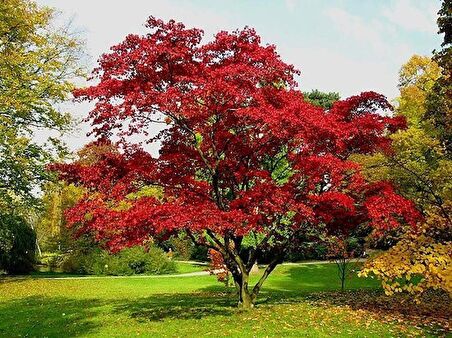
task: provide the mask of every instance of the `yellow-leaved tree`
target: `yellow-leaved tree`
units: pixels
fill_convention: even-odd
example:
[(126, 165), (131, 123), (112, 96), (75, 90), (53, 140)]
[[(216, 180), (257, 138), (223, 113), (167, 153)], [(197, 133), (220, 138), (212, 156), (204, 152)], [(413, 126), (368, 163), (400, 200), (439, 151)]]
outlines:
[(66, 153), (59, 136), (73, 127), (71, 115), (61, 109), (60, 104), (71, 97), (71, 91), (75, 88), (74, 81), (84, 76), (82, 64), (83, 55), (83, 43), (70, 31), (69, 27), (55, 25), (57, 14), (52, 8), (40, 6), (33, 1), (25, 0), (1, 0), (0, 5), (0, 213), (18, 213), (20, 209), (25, 215), (39, 203), (35, 192), (50, 178), (45, 166)]
[(437, 87), (437, 83), (444, 76), (440, 65), (428, 57), (415, 55), (401, 68), (399, 82), (400, 96), (397, 100), (396, 114), (406, 117), (409, 126), (406, 130), (397, 132), (392, 136), (394, 153), (390, 155), (378, 154), (371, 156), (362, 156), (357, 159), (364, 165), (367, 176), (371, 179), (378, 180), (385, 179), (394, 182), (401, 193), (413, 200), (426, 217), (415, 229), (407, 229), (395, 246), (366, 264), (360, 275), (367, 276), (372, 274), (380, 279), (387, 294), (404, 291), (418, 295), (429, 289), (441, 289), (452, 295), (452, 267), (451, 263), (452, 251), (451, 232), (452, 186), (452, 163), (449, 152), (442, 139), (441, 131), (436, 128), (436, 119), (429, 114), (429, 101)]

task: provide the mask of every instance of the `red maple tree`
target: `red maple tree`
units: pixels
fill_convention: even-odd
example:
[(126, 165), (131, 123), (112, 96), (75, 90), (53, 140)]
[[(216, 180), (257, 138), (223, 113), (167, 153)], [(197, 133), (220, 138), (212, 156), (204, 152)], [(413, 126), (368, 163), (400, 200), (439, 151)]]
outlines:
[[(74, 91), (79, 100), (95, 101), (95, 106), (89, 115), (98, 144), (119, 137), (120, 152), (106, 152), (93, 164), (76, 163), (55, 165), (62, 179), (86, 187), (89, 193), (67, 213), (68, 222), (80, 225), (80, 231), (89, 231), (113, 250), (141, 243), (153, 236), (163, 236), (183, 232), (196, 243), (218, 251), (223, 257), (237, 287), (240, 307), (252, 307), (264, 281), (300, 237), (311, 228), (322, 226), (330, 232), (344, 231), (365, 223), (379, 230), (398, 226), (400, 222), (414, 224), (418, 215), (412, 203), (397, 195), (389, 183), (370, 184), (361, 176), (359, 165), (348, 160), (349, 154), (391, 150), (388, 133), (404, 126), (404, 120), (379, 113), (392, 109), (385, 98), (373, 92), (367, 92), (336, 103), (327, 111), (305, 102), (293, 79), (298, 71), (281, 60), (273, 45), (262, 45), (259, 37), (251, 27), (232, 32), (219, 32), (210, 43), (201, 44), (202, 30), (185, 28), (182, 23), (166, 22), (150, 17), (147, 23), (150, 32), (145, 36), (131, 35), (102, 56), (94, 73), (99, 82), (91, 87)], [(253, 265), (264, 253), (272, 258), (256, 285), (249, 286), (249, 273)], [(154, 159), (136, 140), (138, 135), (147, 142), (161, 142), (160, 155)], [(161, 196), (151, 196), (135, 192), (154, 185), (163, 191)], [(165, 127), (155, 135), (155, 126), (161, 122)]]

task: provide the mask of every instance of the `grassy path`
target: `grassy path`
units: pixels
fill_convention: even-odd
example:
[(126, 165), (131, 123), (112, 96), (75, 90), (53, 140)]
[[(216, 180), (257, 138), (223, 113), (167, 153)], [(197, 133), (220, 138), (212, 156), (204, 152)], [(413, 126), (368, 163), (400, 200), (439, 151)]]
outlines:
[[(59, 274), (50, 274), (42, 273), (33, 275), (29, 275), (5, 277), (2, 279), (11, 280), (17, 280), (35, 278), (42, 278), (58, 280), (73, 279), (91, 279), (114, 278), (169, 278), (190, 277), (211, 275), (209, 271), (205, 271), (208, 264), (192, 261), (176, 261), (178, 265), (178, 269), (180, 273), (173, 274), (151, 275), (142, 275), (120, 276), (112, 276), (108, 275), (104, 276), (84, 275), (73, 275), (63, 274), (59, 278)], [(311, 261), (307, 262), (303, 262), (293, 263), (289, 262), (280, 264), (282, 266), (295, 266), (333, 264), (335, 264), (328, 261)], [(354, 259), (350, 262), (359, 263), (364, 262), (366, 259)], [(261, 270), (265, 266), (260, 266)], [(191, 271), (189, 272), (183, 272), (185, 271)]]

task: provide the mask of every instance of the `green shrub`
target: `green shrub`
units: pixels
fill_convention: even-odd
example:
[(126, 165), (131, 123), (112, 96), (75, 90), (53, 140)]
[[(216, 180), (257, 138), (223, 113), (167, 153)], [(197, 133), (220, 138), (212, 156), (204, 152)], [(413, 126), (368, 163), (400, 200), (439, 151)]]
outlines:
[(195, 246), (193, 246), (193, 247), (190, 258), (192, 260), (203, 262), (204, 262), (208, 261), (208, 248), (203, 246), (197, 245)]
[(34, 231), (27, 223), (24, 218), (16, 215), (6, 214), (0, 214), (0, 269), (12, 274), (27, 273), (33, 270), (36, 259), (35, 251), (36, 249), (36, 236)]
[(50, 253), (46, 252), (48, 253), (43, 253), (39, 258), (38, 264), (47, 267), (49, 271), (57, 271), (63, 262), (64, 258), (64, 255), (55, 253)]
[(167, 256), (162, 249), (152, 246), (146, 249), (139, 246), (125, 249), (115, 254), (109, 254), (106, 250), (94, 249), (88, 252), (76, 251), (65, 256), (60, 267), (65, 272), (82, 274), (105, 275), (122, 275), (145, 274), (162, 274), (171, 273), (176, 271), (176, 265)]
[(183, 260), (190, 260), (193, 250), (194, 245), (193, 244), (191, 240), (177, 237), (172, 237), (168, 242), (168, 247), (169, 247), (173, 250), (174, 256), (176, 259)]
[(86, 254), (77, 251), (69, 254), (61, 255), (54, 259), (53, 260), (49, 267), (52, 271), (56, 271), (61, 270), (61, 271), (69, 273), (86, 274), (86, 271), (84, 267), (84, 263)]

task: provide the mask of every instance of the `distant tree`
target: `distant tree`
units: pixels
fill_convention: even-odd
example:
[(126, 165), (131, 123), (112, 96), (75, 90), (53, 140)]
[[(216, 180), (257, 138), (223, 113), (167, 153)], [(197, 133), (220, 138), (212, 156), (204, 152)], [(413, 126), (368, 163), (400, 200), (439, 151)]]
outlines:
[(433, 59), (439, 66), (441, 70), (441, 74), (430, 92), (426, 102), (426, 110), (425, 118), (435, 127), (438, 138), (445, 149), (446, 155), (450, 160), (452, 156), (452, 1), (448, 0), (443, 0), (437, 21), (440, 34), (444, 34), (444, 38), (439, 51), (434, 51), (433, 55)]
[[(373, 180), (389, 180), (395, 183), (399, 190), (406, 196), (415, 201), (421, 209), (434, 205), (441, 211), (442, 205), (450, 192), (451, 162), (447, 158), (445, 149), (442, 145), (438, 131), (432, 121), (426, 117), (427, 112), (426, 101), (440, 76), (442, 70), (431, 58), (415, 55), (401, 68), (399, 83), (400, 95), (397, 101), (396, 114), (405, 117), (408, 123), (408, 129), (396, 133), (391, 136), (393, 153), (389, 155), (380, 153), (370, 157), (357, 155), (353, 158), (365, 164), (365, 173)], [(448, 217), (443, 211), (444, 217)]]
[(74, 231), (68, 228), (64, 216), (64, 211), (71, 207), (83, 196), (84, 192), (82, 188), (72, 185), (68, 185), (63, 182), (49, 182), (44, 186), (42, 200), (42, 207), (38, 214), (35, 229), (37, 236), (38, 243), (43, 251), (52, 252), (64, 252), (74, 248), (75, 244)]
[[(103, 155), (95, 164), (74, 163), (55, 165), (62, 179), (85, 188), (89, 191), (67, 214), (69, 222), (80, 226), (114, 251), (146, 241), (151, 236), (165, 236), (182, 231), (198, 245), (205, 246), (220, 252), (237, 288), (240, 307), (249, 308), (253, 306), (264, 282), (302, 233), (319, 226), (329, 229), (352, 228), (364, 223), (376, 229), (397, 227), (404, 222), (414, 224), (419, 216), (411, 202), (396, 194), (389, 182), (369, 183), (362, 178), (359, 165), (346, 159), (353, 153), (372, 153), (379, 149), (390, 149), (388, 133), (404, 126), (404, 119), (384, 116), (380, 112), (391, 108), (385, 98), (373, 92), (367, 92), (335, 103), (328, 111), (304, 101), (301, 93), (295, 89), (294, 68), (280, 59), (273, 46), (263, 46), (256, 32), (249, 28), (231, 33), (220, 31), (210, 43), (201, 45), (202, 33), (197, 29), (186, 29), (183, 24), (172, 21), (166, 23), (151, 17), (146, 25), (151, 30), (146, 36), (130, 35), (123, 42), (111, 48), (112, 52), (102, 56), (98, 70), (99, 84), (75, 92), (79, 99), (94, 100), (96, 104), (89, 117), (93, 123), (93, 130), (103, 141), (118, 135), (122, 151)], [(272, 258), (256, 284), (250, 288), (250, 270), (265, 251)], [(160, 156), (156, 159), (135, 143), (137, 134), (151, 142), (159, 140), (161, 144)], [(137, 191), (149, 186), (162, 188), (160, 196), (136, 195)], [(167, 127), (156, 136), (150, 135), (156, 123), (167, 123)]]
[(331, 108), (336, 101), (340, 100), (340, 96), (339, 93), (333, 92), (327, 92), (329, 93), (322, 92), (316, 89), (314, 89), (309, 92), (305, 92), (303, 93), (304, 99), (308, 102), (312, 103), (313, 105), (321, 107), (325, 109), (331, 109)]
[[(66, 27), (54, 27), (55, 10), (45, 7), (40, 7), (34, 1), (20, 0), (1, 0), (0, 5), (0, 210), (7, 212), (16, 212), (22, 206), (25, 211), (37, 202), (34, 192), (48, 177), (44, 164), (51, 162), (63, 149), (57, 137), (50, 137), (46, 140), (36, 141), (36, 130), (51, 130), (62, 133), (71, 127), (71, 118), (69, 114), (61, 111), (57, 104), (67, 99), (74, 86), (72, 81), (82, 74), (80, 66), (81, 44)], [(40, 136), (45, 135), (41, 131)]]

